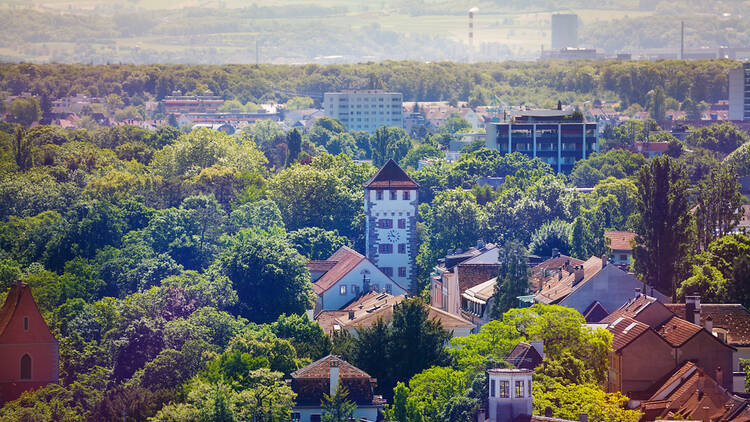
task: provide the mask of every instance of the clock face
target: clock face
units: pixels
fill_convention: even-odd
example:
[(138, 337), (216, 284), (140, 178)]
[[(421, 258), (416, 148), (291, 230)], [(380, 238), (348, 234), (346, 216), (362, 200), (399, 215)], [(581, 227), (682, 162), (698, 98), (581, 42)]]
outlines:
[(399, 233), (395, 230), (391, 230), (387, 233), (386, 237), (388, 241), (393, 242), (397, 242), (400, 238), (400, 237)]

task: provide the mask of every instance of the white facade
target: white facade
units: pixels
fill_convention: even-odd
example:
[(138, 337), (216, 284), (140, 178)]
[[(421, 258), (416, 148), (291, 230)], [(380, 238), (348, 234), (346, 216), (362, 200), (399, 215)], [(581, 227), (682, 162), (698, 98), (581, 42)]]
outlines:
[(408, 289), (412, 288), (412, 281), (415, 277), (413, 264), (416, 253), (416, 217), (418, 209), (417, 189), (366, 189), (365, 194), (365, 209), (368, 213), (366, 223), (366, 233), (367, 257), (388, 276), (400, 285)]
[(350, 130), (373, 132), (381, 126), (388, 126), (403, 127), (403, 109), (402, 105), (403, 97), (401, 93), (378, 90), (346, 90), (341, 92), (324, 93), (323, 105), (326, 116), (338, 119)]
[(487, 371), (489, 376), (489, 422), (510, 422), (520, 415), (532, 415), (532, 379), (533, 371), (525, 369), (491, 369)]
[[(312, 421), (320, 422), (323, 409), (319, 406), (295, 406), (292, 411), (292, 420), (302, 422), (314, 422)], [(378, 406), (367, 406), (357, 405), (357, 408), (353, 411), (353, 416), (356, 421), (359, 421), (364, 418), (369, 421), (376, 421), (378, 413)]]
[(365, 283), (369, 284), (369, 289), (373, 291), (381, 291), (390, 293), (395, 296), (408, 294), (405, 285), (400, 285), (396, 283), (387, 276), (367, 259), (364, 259), (327, 290), (318, 295), (316, 307), (316, 311), (325, 310), (336, 310), (340, 309), (367, 290)]

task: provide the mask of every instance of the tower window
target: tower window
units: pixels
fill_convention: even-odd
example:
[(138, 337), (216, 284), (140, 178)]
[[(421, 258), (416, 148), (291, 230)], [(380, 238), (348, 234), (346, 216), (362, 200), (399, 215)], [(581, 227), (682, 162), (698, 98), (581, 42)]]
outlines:
[(393, 220), (391, 219), (380, 219), (379, 222), (379, 227), (385, 229), (389, 229), (393, 227)]
[(398, 219), (398, 228), (401, 229), (405, 229), (406, 227), (406, 219)]
[(398, 276), (401, 277), (406, 277), (406, 267), (399, 267), (398, 270)]
[(30, 355), (26, 354), (21, 357), (20, 363), (20, 379), (26, 380), (31, 379), (31, 360)]
[(410, 192), (408, 191), (403, 191), (403, 197), (402, 195), (403, 200), (409, 200), (410, 198)]
[(381, 270), (385, 275), (389, 277), (393, 276), (393, 268), (391, 267), (382, 267)]
[(404, 243), (398, 245), (398, 253), (401, 254), (405, 254), (406, 252), (406, 244), (402, 244)]
[(29, 318), (27, 317), (23, 317), (24, 332), (29, 330)]
[(391, 244), (379, 244), (378, 247), (379, 253), (384, 254), (392, 254), (393, 252), (393, 245)]

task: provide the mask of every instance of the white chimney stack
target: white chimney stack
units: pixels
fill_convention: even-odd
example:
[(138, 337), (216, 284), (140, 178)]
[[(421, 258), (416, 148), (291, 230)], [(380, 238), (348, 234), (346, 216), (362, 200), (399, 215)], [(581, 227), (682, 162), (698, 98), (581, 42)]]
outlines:
[(338, 388), (339, 380), (339, 363), (337, 358), (333, 357), (330, 363), (330, 385), (329, 396), (333, 396)]

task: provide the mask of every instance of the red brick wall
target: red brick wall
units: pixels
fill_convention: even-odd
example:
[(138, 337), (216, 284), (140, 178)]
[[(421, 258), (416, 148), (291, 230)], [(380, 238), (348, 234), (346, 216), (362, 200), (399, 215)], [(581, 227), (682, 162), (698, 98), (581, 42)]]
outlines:
[(459, 264), (456, 269), (458, 276), (460, 292), (462, 293), (468, 289), (491, 279), (497, 277), (500, 268), (500, 264)]

